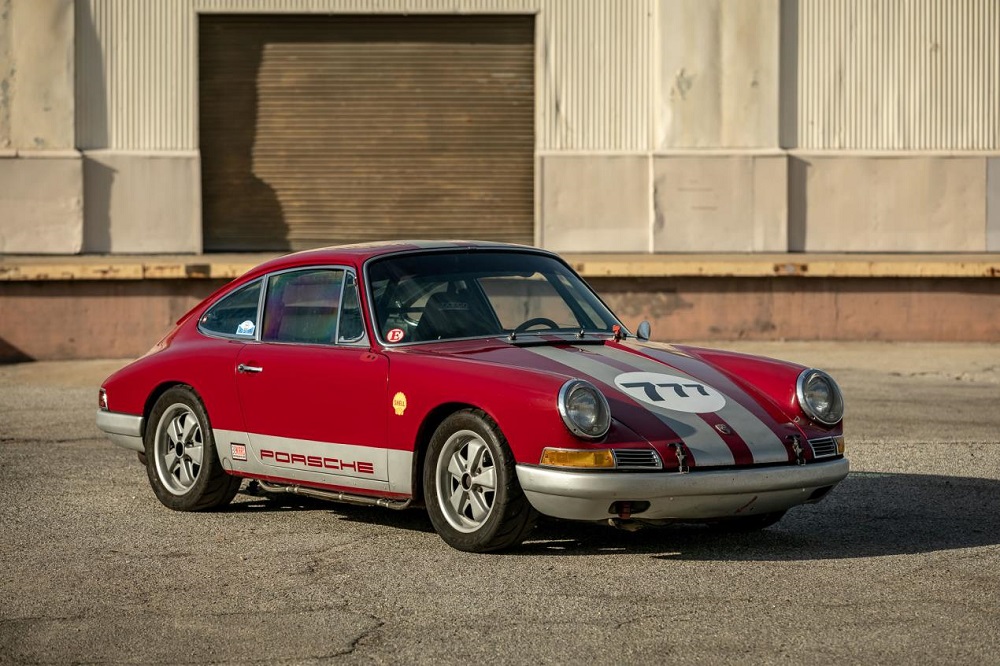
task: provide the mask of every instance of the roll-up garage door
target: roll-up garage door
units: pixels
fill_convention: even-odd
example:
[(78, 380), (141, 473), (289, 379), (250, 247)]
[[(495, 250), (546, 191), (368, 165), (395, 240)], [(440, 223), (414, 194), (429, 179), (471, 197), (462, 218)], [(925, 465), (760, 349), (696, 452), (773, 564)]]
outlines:
[(199, 20), (200, 112), (204, 246), (206, 251), (278, 250), (397, 238), (458, 238), (533, 243), (534, 204), (534, 18), (530, 16), (336, 16), (202, 15)]

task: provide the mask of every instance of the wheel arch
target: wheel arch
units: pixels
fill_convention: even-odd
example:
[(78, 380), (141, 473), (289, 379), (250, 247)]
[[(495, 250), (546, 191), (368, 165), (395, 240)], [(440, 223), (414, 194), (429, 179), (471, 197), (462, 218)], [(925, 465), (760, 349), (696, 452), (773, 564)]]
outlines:
[(143, 407), (143, 438), (145, 442), (146, 428), (150, 427), (150, 416), (155, 405), (161, 396), (169, 390), (176, 387), (183, 387), (192, 391), (200, 400), (200, 396), (194, 388), (185, 382), (177, 381), (167, 381), (159, 384), (149, 393)]
[(424, 462), (427, 449), (435, 432), (442, 422), (454, 413), (467, 409), (480, 411), (490, 418), (495, 423), (499, 424), (492, 414), (475, 404), (455, 401), (443, 403), (430, 410), (425, 416), (418, 429), (414, 446), (413, 467), (411, 471), (411, 483), (414, 501), (423, 501), (423, 492), (422, 481)]

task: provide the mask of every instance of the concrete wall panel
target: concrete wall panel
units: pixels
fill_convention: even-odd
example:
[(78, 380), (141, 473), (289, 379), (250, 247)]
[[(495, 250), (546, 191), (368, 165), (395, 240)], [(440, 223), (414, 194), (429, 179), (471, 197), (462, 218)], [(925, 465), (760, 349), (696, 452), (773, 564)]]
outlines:
[(779, 0), (743, 0), (736, 2), (721, 0), (660, 0), (658, 5), (659, 97), (656, 118), (656, 146), (660, 149), (718, 147), (776, 147), (778, 143), (779, 97)]
[(0, 5), (0, 147), (29, 150), (74, 149), (74, 0), (4, 0)]
[(569, 157), (547, 157), (542, 160), (541, 172), (542, 206), (542, 246), (548, 249), (565, 252), (598, 252), (602, 251), (639, 252), (649, 251), (649, 168), (647, 158), (634, 156), (573, 156)]
[(70, 153), (66, 157), (6, 158), (0, 160), (0, 253), (41, 254), (75, 254), (81, 251), (83, 232), (83, 179), (81, 158)]
[(715, 155), (703, 157), (687, 156), (663, 156), (654, 158), (654, 250), (660, 252), (725, 252), (786, 251), (786, 160), (783, 156), (765, 157)]
[(196, 153), (156, 154), (91, 151), (85, 154), (84, 178), (87, 225), (85, 239), (85, 251), (92, 252), (137, 253), (196, 253), (201, 251), (202, 240), (201, 232), (200, 162)]
[(791, 181), (789, 231), (791, 250), (815, 252), (981, 252), (986, 250), (986, 159), (982, 157), (838, 157), (797, 155)]
[(987, 231), (986, 250), (992, 252), (1000, 252), (1000, 158), (996, 157), (987, 158)]

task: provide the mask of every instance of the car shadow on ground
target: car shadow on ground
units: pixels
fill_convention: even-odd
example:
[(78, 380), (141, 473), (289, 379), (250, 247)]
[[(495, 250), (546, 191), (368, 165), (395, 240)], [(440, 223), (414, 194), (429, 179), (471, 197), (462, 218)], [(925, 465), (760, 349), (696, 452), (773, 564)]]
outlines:
[(752, 561), (843, 559), (930, 552), (1000, 544), (1000, 481), (992, 479), (889, 473), (853, 472), (821, 503), (794, 508), (778, 524), (761, 531), (746, 533), (723, 533), (701, 525), (674, 525), (627, 532), (600, 525), (553, 521), (542, 525), (518, 551), (522, 554), (548, 554), (583, 555), (615, 552), (644, 553), (659, 559), (687, 560)]
[[(603, 524), (542, 519), (524, 544), (505, 553), (509, 555), (604, 555), (616, 553), (644, 554), (660, 559), (689, 560), (754, 561), (842, 559), (917, 553), (1000, 544), (1000, 480), (949, 476), (864, 472), (853, 472), (821, 503), (794, 508), (778, 524), (761, 531), (745, 533), (724, 533), (703, 525), (680, 524), (626, 531)], [(306, 511), (328, 511), (341, 520), (379, 524), (395, 529), (425, 532), (434, 531), (423, 509), (395, 511), (382, 508), (337, 504), (291, 495), (248, 497), (243, 496), (227, 510), (235, 512)]]

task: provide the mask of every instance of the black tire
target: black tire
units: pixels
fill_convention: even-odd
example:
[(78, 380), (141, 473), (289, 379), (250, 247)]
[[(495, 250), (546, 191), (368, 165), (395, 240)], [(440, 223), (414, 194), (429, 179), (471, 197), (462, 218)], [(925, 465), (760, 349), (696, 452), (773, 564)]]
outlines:
[[(426, 507), (433, 526), (444, 541), (456, 549), (469, 552), (490, 552), (512, 547), (522, 542), (535, 525), (537, 514), (526, 498), (517, 479), (514, 459), (503, 433), (487, 414), (480, 410), (466, 409), (454, 413), (445, 419), (436, 430), (427, 449), (423, 471), (423, 488)], [(461, 478), (454, 473), (461, 468)], [(456, 500), (456, 508), (451, 500)]]
[(786, 512), (783, 510), (774, 512), (727, 518), (710, 524), (716, 531), (737, 533), (742, 532), (750, 532), (762, 530), (773, 525), (782, 519)]
[(241, 478), (226, 474), (218, 457), (207, 412), (197, 394), (187, 386), (176, 386), (166, 391), (157, 401), (152, 409), (144, 435), (146, 468), (151, 487), (162, 504), (176, 511), (202, 511), (216, 509), (230, 503), (241, 486)]

